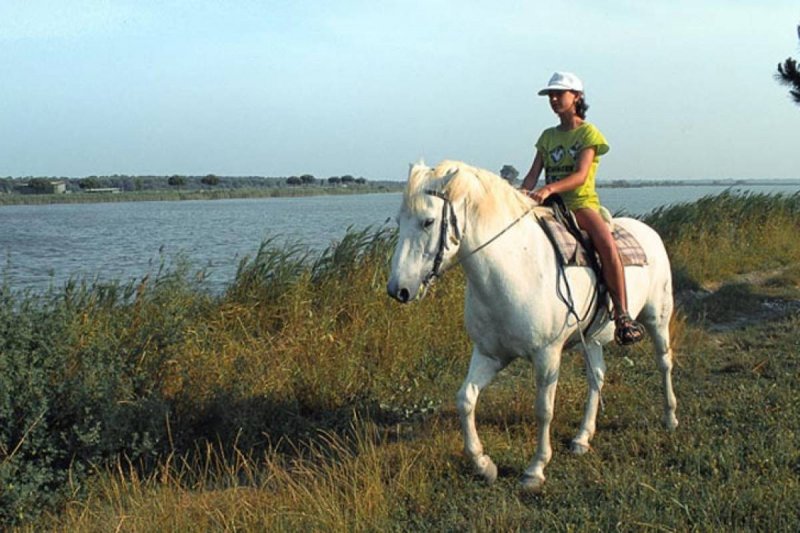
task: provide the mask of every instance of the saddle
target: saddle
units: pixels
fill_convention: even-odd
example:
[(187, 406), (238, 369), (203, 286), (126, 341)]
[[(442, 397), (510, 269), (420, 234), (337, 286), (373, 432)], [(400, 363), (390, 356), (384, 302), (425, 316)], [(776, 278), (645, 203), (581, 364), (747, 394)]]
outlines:
[[(558, 199), (553, 205), (537, 208), (537, 218), (559, 256), (563, 266), (589, 266), (595, 269), (599, 279), (602, 279), (599, 258), (593, 248), (586, 232), (579, 229), (571, 213)], [(646, 253), (633, 235), (620, 225), (616, 225), (611, 221), (612, 226), (611, 231), (617, 246), (623, 266), (642, 266), (648, 264)]]
[[(594, 314), (580, 334), (582, 341), (595, 327), (599, 327), (611, 316), (611, 301), (609, 292), (603, 280), (600, 259), (586, 233), (579, 228), (573, 214), (566, 206), (560, 196), (552, 195), (553, 201), (542, 207), (536, 208), (536, 215), (545, 233), (555, 249), (561, 275), (566, 283), (565, 266), (589, 266), (594, 270), (596, 282), (594, 294), (597, 304), (594, 308)], [(641, 266), (647, 264), (647, 257), (642, 247), (633, 235), (624, 228), (615, 224), (607, 210), (601, 207), (603, 218), (610, 224), (612, 236), (616, 242), (620, 258), (623, 266)], [(582, 319), (575, 310), (571, 294), (567, 284), (566, 295), (559, 291), (559, 296), (567, 305), (579, 323), (588, 318), (588, 314)]]

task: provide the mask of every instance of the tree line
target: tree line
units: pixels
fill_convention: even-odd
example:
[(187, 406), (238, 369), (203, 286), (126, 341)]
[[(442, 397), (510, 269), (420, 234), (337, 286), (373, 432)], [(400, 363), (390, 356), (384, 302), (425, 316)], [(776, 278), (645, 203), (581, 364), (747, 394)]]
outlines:
[[(116, 175), (100, 176), (94, 175), (81, 178), (63, 177), (26, 177), (22, 178), (0, 177), (0, 193), (45, 192), (50, 189), (53, 182), (63, 182), (68, 192), (77, 192), (104, 189), (113, 189), (125, 192), (140, 191), (232, 189), (251, 189), (293, 187), (332, 187), (371, 186), (396, 186), (398, 182), (393, 180), (370, 180), (348, 174), (323, 178), (318, 178), (310, 174), (284, 177), (245, 176), (225, 177), (209, 174), (202, 176), (173, 175), (167, 176), (152, 176)], [(504, 165), (500, 172), (501, 177), (513, 184), (520, 173), (511, 165)]]
[(317, 178), (309, 173), (298, 176), (278, 177), (246, 176), (223, 177), (212, 174), (201, 176), (176, 175), (166, 176), (140, 176), (122, 175), (100, 176), (93, 175), (81, 178), (61, 177), (28, 177), (22, 178), (0, 177), (0, 193), (31, 192), (46, 192), (53, 182), (64, 182), (67, 191), (76, 192), (103, 189), (114, 189), (127, 192), (133, 191), (182, 190), (225, 189), (252, 189), (309, 186), (328, 187), (379, 185), (385, 183), (381, 181), (368, 182), (366, 178), (349, 175), (335, 176), (324, 178)]
[(326, 183), (333, 186), (340, 185), (347, 185), (354, 184), (363, 185), (367, 183), (367, 181), (364, 177), (355, 178), (351, 175), (337, 176), (328, 177), (327, 180), (323, 179), (318, 180), (312, 175), (305, 174), (298, 177), (294, 176), (287, 178), (286, 183), (291, 186), (306, 185), (313, 185), (318, 183), (322, 184)]

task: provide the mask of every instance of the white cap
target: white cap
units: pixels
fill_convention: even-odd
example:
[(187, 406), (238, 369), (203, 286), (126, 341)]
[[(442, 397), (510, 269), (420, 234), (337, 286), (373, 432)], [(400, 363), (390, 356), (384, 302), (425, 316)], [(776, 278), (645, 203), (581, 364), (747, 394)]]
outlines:
[(583, 92), (583, 83), (576, 75), (568, 72), (555, 72), (550, 79), (547, 86), (539, 91), (537, 95), (547, 95), (550, 90), (566, 90)]

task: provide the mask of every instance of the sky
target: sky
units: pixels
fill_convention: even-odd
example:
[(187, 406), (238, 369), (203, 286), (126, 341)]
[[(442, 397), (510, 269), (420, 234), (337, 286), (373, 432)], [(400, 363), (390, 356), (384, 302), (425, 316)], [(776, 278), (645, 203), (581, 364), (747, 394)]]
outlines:
[(589, 120), (605, 134), (612, 150), (602, 158), (598, 179), (800, 179), (800, 110), (774, 78), (777, 65), (788, 57), (800, 58), (800, 4), (795, 0), (576, 0), (569, 2), (523, 0), (261, 0), (0, 0), (0, 176), (172, 175), (273, 176), (311, 174), (319, 178), (349, 174), (370, 179), (404, 180), (411, 162), (455, 159), (498, 172), (503, 165), (513, 165), (523, 176), (532, 162), (535, 142), (542, 130), (558, 123), (545, 98), (536, 95), (555, 70), (572, 71), (584, 80)]

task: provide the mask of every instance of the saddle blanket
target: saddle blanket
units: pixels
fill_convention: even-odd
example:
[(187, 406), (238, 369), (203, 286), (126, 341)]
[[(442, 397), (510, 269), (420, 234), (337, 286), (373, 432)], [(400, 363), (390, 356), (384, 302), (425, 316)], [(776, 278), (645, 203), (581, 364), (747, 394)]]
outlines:
[[(552, 238), (556, 245), (557, 251), (561, 256), (564, 266), (590, 266), (587, 253), (565, 226), (554, 217), (552, 212), (544, 215), (540, 214), (539, 218), (545, 230)], [(647, 264), (647, 257), (640, 244), (631, 233), (619, 225), (615, 225), (612, 234), (616, 242), (623, 266), (641, 266)]]

